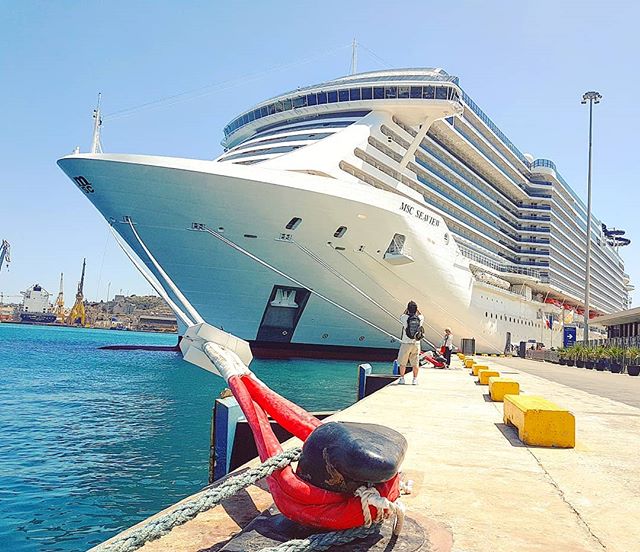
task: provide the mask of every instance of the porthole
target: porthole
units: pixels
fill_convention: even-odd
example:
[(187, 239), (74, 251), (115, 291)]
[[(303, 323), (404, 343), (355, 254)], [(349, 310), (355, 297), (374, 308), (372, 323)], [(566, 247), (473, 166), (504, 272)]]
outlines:
[(347, 230), (347, 227), (345, 226), (340, 226), (334, 233), (334, 237), (339, 238), (343, 237)]
[(485, 312), (485, 317), (488, 317), (488, 312)]
[(291, 230), (296, 229), (300, 224), (302, 222), (302, 218), (297, 217), (293, 217), (287, 224), (285, 228)]
[(329, 335), (328, 333), (324, 333), (323, 335), (322, 333), (322, 339), (327, 339)]
[(360, 336), (359, 339), (359, 341), (363, 341), (365, 340), (365, 336)]

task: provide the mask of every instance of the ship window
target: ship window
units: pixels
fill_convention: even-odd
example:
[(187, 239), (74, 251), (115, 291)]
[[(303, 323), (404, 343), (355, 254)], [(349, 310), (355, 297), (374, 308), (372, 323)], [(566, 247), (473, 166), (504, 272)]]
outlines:
[(350, 90), (350, 99), (353, 100), (360, 100), (361, 98), (361, 92), (359, 88), (355, 88)]
[(345, 101), (349, 101), (349, 90), (339, 90), (338, 93), (338, 100), (341, 102)]
[(306, 96), (299, 96), (293, 99), (293, 107), (296, 108), (305, 107), (306, 105)]
[(436, 90), (436, 99), (446, 99), (447, 97), (447, 88), (443, 87), (437, 87)]
[(308, 94), (307, 97), (307, 104), (310, 105), (308, 106), (317, 105), (317, 97), (315, 93), (313, 94)]
[(397, 86), (386, 86), (385, 89), (385, 98), (390, 99), (396, 98), (397, 96)]
[(275, 104), (271, 104), (267, 106), (268, 114), (271, 115), (275, 113), (276, 113), (276, 108)]
[(292, 103), (291, 99), (285, 99), (283, 102), (285, 112), (292, 109)]
[(249, 234), (244, 234), (244, 237), (247, 238), (253, 238), (253, 239), (257, 238), (257, 235)]
[(297, 217), (293, 217), (287, 224), (285, 228), (291, 230), (296, 229), (300, 224), (302, 222), (302, 218)]
[(485, 312), (485, 317), (488, 317), (488, 312)]
[(423, 87), (423, 98), (426, 99), (434, 99), (435, 97), (435, 87), (431, 86), (427, 86)]
[(361, 89), (362, 93), (362, 99), (369, 100), (373, 98), (373, 94), (372, 87), (364, 87)]
[(339, 238), (343, 237), (347, 230), (347, 227), (345, 226), (340, 226), (334, 233), (334, 237)]
[(412, 86), (410, 92), (410, 97), (420, 99), (422, 96), (422, 87), (418, 86)]
[(319, 92), (317, 95), (317, 103), (320, 104), (326, 104), (327, 102), (327, 93), (325, 92)]
[(260, 116), (261, 118), (267, 116), (268, 114), (268, 110), (266, 106), (260, 108)]
[(398, 98), (409, 98), (410, 91), (410, 87), (406, 86), (400, 86), (402, 87), (398, 87)]
[(333, 91), (328, 92), (327, 97), (328, 95), (328, 103), (336, 103), (338, 100), (337, 90), (336, 92), (335, 90)]
[(374, 95), (374, 99), (384, 99), (384, 87), (374, 87), (374, 91), (373, 89)]

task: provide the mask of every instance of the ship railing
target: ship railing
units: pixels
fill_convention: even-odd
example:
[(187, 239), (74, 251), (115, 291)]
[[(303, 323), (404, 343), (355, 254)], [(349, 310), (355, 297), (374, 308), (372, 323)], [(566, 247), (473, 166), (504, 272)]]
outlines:
[(538, 279), (542, 278), (539, 271), (531, 268), (523, 267), (502, 263), (478, 252), (462, 244), (458, 244), (459, 249), (464, 256), (470, 260), (477, 262), (502, 273), (520, 274), (530, 276)]

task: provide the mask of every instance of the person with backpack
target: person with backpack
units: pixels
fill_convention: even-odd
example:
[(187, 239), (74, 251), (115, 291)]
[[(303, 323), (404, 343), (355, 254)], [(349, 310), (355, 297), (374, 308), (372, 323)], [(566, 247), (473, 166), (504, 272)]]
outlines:
[(453, 336), (452, 332), (450, 328), (445, 328), (445, 333), (442, 344), (441, 349), (441, 354), (445, 357), (446, 361), (446, 367), (449, 368), (451, 361), (451, 354), (454, 347), (453, 342)]
[(401, 343), (397, 360), (398, 364), (400, 377), (397, 384), (405, 384), (404, 376), (407, 364), (410, 363), (413, 373), (413, 385), (417, 385), (419, 365), (420, 342), (424, 335), (423, 323), (425, 319), (418, 309), (417, 305), (414, 301), (410, 301), (405, 311), (400, 317), (400, 321), (403, 327)]

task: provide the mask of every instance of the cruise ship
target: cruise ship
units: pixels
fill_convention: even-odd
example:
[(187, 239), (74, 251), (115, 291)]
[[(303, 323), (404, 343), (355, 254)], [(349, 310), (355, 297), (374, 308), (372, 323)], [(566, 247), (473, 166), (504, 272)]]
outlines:
[[(392, 358), (402, 331), (398, 319), (410, 299), (416, 301), (425, 319), (425, 338), (430, 345), (439, 345), (445, 327), (451, 327), (458, 347), (463, 339), (474, 339), (477, 352), (502, 352), (522, 341), (543, 342), (546, 347), (560, 346), (563, 324), (578, 325), (584, 313), (586, 206), (559, 173), (553, 161), (522, 153), (462, 89), (458, 78), (436, 67), (362, 72), (289, 92), (263, 102), (232, 119), (224, 129), (223, 154), (214, 160), (104, 153), (70, 154), (57, 163), (82, 191), (141, 262), (139, 266), (153, 276), (182, 313), (181, 330), (199, 318), (249, 341), (257, 355)], [(626, 308), (632, 287), (617, 249), (625, 243), (612, 237), (601, 221), (593, 221), (590, 317)]]

